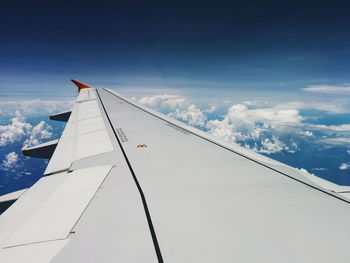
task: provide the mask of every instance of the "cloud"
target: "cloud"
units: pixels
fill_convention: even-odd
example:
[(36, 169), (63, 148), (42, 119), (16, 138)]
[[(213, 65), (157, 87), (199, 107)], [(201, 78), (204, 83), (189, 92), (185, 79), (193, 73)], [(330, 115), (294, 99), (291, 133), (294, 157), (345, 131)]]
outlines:
[(276, 153), (286, 150), (284, 151), (294, 152), (293, 150), (289, 150), (289, 147), (280, 140), (275, 136), (272, 136), (272, 139), (266, 138), (261, 141), (261, 146), (260, 150), (257, 150), (258, 152), (270, 154), (272, 153)]
[(210, 108), (205, 110), (204, 112), (207, 113), (212, 113), (216, 111), (217, 110), (217, 106), (215, 105), (211, 105)]
[(53, 134), (50, 132), (52, 129), (53, 128), (49, 125), (44, 122), (46, 121), (41, 121), (40, 123), (33, 127), (31, 131), (30, 132), (29, 137), (24, 141), (23, 146), (25, 148), (37, 145), (41, 143), (43, 141), (42, 140), (51, 138)]
[(345, 170), (350, 169), (350, 163), (342, 163), (339, 167), (340, 170)]
[(170, 95), (164, 94), (166, 95), (159, 95), (142, 97), (142, 98), (138, 100), (138, 102), (146, 106), (154, 108), (172, 109), (181, 108), (187, 105), (188, 103), (187, 99), (185, 97), (176, 95)]
[(309, 127), (309, 128), (317, 130), (321, 130), (335, 132), (350, 132), (350, 124), (336, 125), (319, 125), (305, 124), (305, 126)]
[(329, 170), (326, 168), (320, 167), (318, 168), (312, 168), (312, 170), (319, 171), (325, 171)]
[(209, 120), (206, 125), (209, 133), (224, 140), (239, 143), (248, 148), (257, 152), (265, 153), (269, 154), (283, 151), (294, 152), (298, 150), (298, 146), (292, 139), (288, 139), (282, 142), (281, 135), (293, 132), (292, 126), (300, 126), (303, 119), (298, 110), (292, 109), (287, 109), (278, 107), (262, 108), (251, 108), (252, 103), (233, 104), (228, 110), (228, 111), (222, 120)]
[(317, 140), (319, 142), (334, 146), (341, 146), (350, 147), (350, 138), (321, 138)]
[(49, 131), (53, 129), (51, 126), (42, 121), (34, 127), (29, 123), (25, 121), (25, 119), (22, 114), (17, 111), (15, 117), (11, 119), (11, 123), (7, 125), (0, 125), (0, 146), (6, 146), (6, 145), (20, 141), (26, 138), (23, 145), (25, 147), (32, 146), (41, 143), (41, 140), (51, 138), (53, 134)]
[(307, 137), (313, 137), (313, 132), (311, 131), (305, 130), (307, 131), (302, 131), (301, 133)]
[(163, 95), (159, 95), (142, 97), (138, 102), (149, 107), (157, 109), (164, 112), (169, 116), (186, 122), (190, 125), (203, 127), (205, 125), (206, 119), (205, 113), (209, 113), (213, 112), (218, 108), (214, 105), (211, 105), (211, 107), (205, 111), (200, 110), (196, 105), (190, 103), (188, 99), (182, 96), (165, 94)]
[(298, 110), (305, 109), (311, 109), (324, 111), (332, 113), (345, 113), (349, 112), (349, 108), (350, 100), (349, 98), (338, 98), (333, 100), (318, 102), (311, 102), (293, 101), (278, 105), (274, 106), (283, 109), (294, 109)]
[(70, 110), (74, 104), (73, 100), (69, 101), (53, 100), (15, 100), (11, 101), (0, 101), (0, 112), (2, 116), (12, 116), (18, 111), (24, 116), (36, 116), (49, 115), (53, 113), (56, 113)]
[(0, 146), (4, 146), (10, 143), (13, 143), (20, 140), (30, 132), (32, 128), (32, 125), (24, 121), (24, 117), (17, 110), (16, 113), (16, 117), (11, 119), (11, 124), (7, 125), (0, 125)]
[[(266, 101), (245, 101), (239, 104), (233, 104), (222, 117), (217, 116), (217, 119), (209, 119), (212, 115), (211, 113), (217, 110), (217, 105), (211, 105), (209, 109), (202, 110), (183, 96), (163, 94), (161, 95), (142, 97), (139, 102), (150, 107), (163, 112), (169, 116), (180, 120), (186, 122), (191, 125), (199, 127), (211, 134), (224, 140), (237, 143), (245, 147), (257, 152), (269, 154), (284, 151), (293, 153), (299, 150), (299, 139), (309, 140), (314, 140), (331, 145), (343, 145), (348, 143), (347, 138), (327, 138), (332, 134), (346, 133), (350, 131), (350, 124), (336, 125), (323, 125), (306, 123), (308, 119), (299, 114), (301, 109), (314, 109), (326, 111), (334, 113), (342, 113), (347, 100), (340, 100), (329, 103), (306, 103), (299, 101), (294, 101), (287, 103), (272, 105)], [(320, 136), (320, 132), (328, 134), (326, 138), (316, 138)]]
[(303, 91), (320, 93), (331, 94), (339, 94), (350, 95), (350, 86), (344, 86), (326, 85), (311, 85), (307, 87), (302, 89)]
[(18, 160), (18, 154), (14, 152), (12, 152), (8, 153), (5, 157), (5, 160), (3, 160), (2, 164), (5, 169), (9, 169), (13, 167), (14, 167)]
[(204, 126), (206, 121), (206, 117), (202, 111), (196, 106), (192, 104), (187, 108), (183, 110), (178, 109), (174, 112), (169, 113), (168, 116), (178, 119), (182, 120), (193, 126), (198, 126), (202, 127)]

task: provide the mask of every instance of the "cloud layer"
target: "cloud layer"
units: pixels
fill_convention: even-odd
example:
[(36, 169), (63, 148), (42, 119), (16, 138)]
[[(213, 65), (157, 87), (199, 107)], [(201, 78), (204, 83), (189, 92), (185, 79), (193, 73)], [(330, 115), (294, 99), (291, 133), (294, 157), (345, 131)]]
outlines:
[(302, 90), (310, 92), (322, 93), (329, 94), (341, 94), (350, 95), (350, 86), (344, 86), (326, 85), (311, 85), (307, 87), (302, 89)]
[(74, 104), (74, 101), (70, 101), (50, 100), (13, 100), (11, 101), (0, 101), (0, 116), (5, 117), (9, 117), (13, 116), (16, 112), (20, 112), (22, 116), (28, 117), (33, 116), (38, 116), (49, 115), (53, 113), (57, 113), (65, 111), (70, 110)]
[[(225, 114), (220, 117), (209, 118), (208, 114), (218, 109), (216, 105), (212, 105), (210, 109), (206, 110), (201, 110), (197, 105), (193, 104), (185, 97), (173, 95), (158, 95), (140, 98), (139, 102), (145, 105), (152, 107), (165, 113), (169, 116), (183, 121), (193, 126), (196, 126), (215, 136), (228, 141), (237, 143), (254, 151), (267, 154), (283, 152), (294, 153), (299, 150), (299, 141), (302, 140), (312, 141), (327, 145), (338, 145), (345, 146), (349, 145), (350, 138), (346, 136), (350, 130), (350, 124), (334, 125), (324, 125), (308, 123), (306, 117), (301, 115), (300, 110), (307, 109), (323, 110), (332, 113), (338, 113), (342, 111), (338, 108), (331, 107), (316, 103), (308, 104), (296, 101), (288, 103), (274, 105), (270, 105), (268, 102), (260, 103), (249, 101), (232, 105), (227, 109)], [(321, 137), (319, 133), (324, 133)], [(324, 136), (326, 132), (328, 136)]]

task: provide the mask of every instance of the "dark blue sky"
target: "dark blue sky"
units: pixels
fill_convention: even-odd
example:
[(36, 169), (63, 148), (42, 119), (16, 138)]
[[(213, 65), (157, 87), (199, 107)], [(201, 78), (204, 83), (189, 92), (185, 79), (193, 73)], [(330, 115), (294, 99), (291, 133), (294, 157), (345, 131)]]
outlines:
[[(206, 3), (202, 1), (161, 1), (157, 2), (137, 1), (58, 1), (2, 1), (0, 5), (0, 92), (10, 88), (17, 91), (25, 89), (29, 94), (32, 89), (44, 90), (49, 85), (55, 88), (66, 85), (67, 78), (74, 77), (90, 83), (110, 85), (141, 85), (144, 78), (150, 80), (144, 85), (151, 85), (154, 78), (165, 80), (161, 83), (178, 87), (191, 85), (191, 81), (207, 82), (209, 87), (219, 83), (226, 87), (243, 87), (253, 89), (298, 89), (311, 84), (341, 84), (349, 82), (350, 56), (350, 3), (345, 1), (213, 1)], [(17, 96), (15, 92), (5, 96)], [(134, 78), (142, 79), (133, 83)]]

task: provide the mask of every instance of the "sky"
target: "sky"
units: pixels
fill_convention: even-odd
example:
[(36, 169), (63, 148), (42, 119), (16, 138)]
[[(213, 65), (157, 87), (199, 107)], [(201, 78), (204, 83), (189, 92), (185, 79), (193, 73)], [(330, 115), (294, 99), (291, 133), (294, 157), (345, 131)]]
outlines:
[(36, 164), (40, 169), (32, 170), (34, 163), (22, 158), (16, 150), (29, 142), (33, 144), (58, 137), (64, 127), (47, 121), (46, 116), (55, 111), (69, 108), (77, 93), (76, 89), (69, 83), (69, 79), (75, 78), (92, 86), (114, 88), (124, 94), (160, 111), (219, 137), (236, 143), (337, 183), (350, 184), (347, 176), (350, 172), (350, 117), (350, 33), (350, 3), (346, 1), (245, 1), (16, 1), (1, 1), (0, 6), (0, 158), (2, 172), (8, 176), (23, 169), (39, 178), (45, 164)]
[(109, 86), (138, 86), (151, 87), (220, 89), (287, 92), (309, 85), (328, 84), (341, 85), (348, 82), (349, 48), (350, 37), (348, 30), (350, 22), (348, 16), (350, 5), (347, 1), (251, 1), (242, 1), (143, 1), (1, 1), (0, 29), (1, 33), (0, 47), (0, 88), (3, 96), (30, 96), (31, 91), (40, 91), (41, 96), (60, 95), (59, 91), (72, 92), (66, 81), (73, 76), (93, 84)]

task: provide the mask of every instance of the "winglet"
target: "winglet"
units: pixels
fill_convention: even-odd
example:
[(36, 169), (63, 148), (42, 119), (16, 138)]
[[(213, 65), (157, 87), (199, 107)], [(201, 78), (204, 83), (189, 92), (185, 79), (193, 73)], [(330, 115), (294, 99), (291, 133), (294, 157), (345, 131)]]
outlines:
[(80, 89), (93, 88), (89, 86), (76, 80), (72, 79), (70, 80), (78, 87), (78, 91), (82, 90)]

